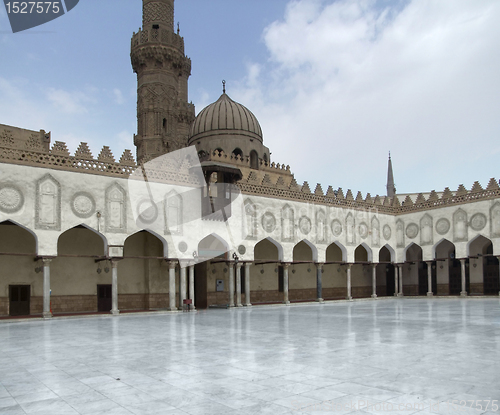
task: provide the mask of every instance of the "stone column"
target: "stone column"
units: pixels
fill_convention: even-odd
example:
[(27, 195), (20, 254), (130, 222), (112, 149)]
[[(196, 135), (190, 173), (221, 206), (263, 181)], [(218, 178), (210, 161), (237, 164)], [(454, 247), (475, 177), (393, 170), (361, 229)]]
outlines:
[(289, 296), (289, 276), (288, 272), (289, 264), (287, 263), (283, 263), (283, 280), (284, 304), (289, 305), (290, 305)]
[(242, 263), (238, 262), (236, 264), (236, 306), (238, 307), (242, 307), (241, 296), (241, 271)]
[(51, 258), (42, 258), (43, 266), (43, 318), (52, 318), (51, 306), (51, 302), (50, 273), (50, 266)]
[(234, 307), (234, 290), (235, 292), (234, 283), (234, 270), (233, 263), (228, 261), (227, 266), (228, 264), (229, 274), (228, 290), (229, 300), (229, 307)]
[(398, 297), (400, 297), (404, 296), (403, 291), (403, 265), (399, 265), (399, 290)]
[(175, 274), (176, 262), (174, 261), (170, 261), (169, 264), (169, 306), (168, 310), (171, 311), (175, 311), (177, 310), (176, 303), (176, 293)]
[(427, 295), (428, 297), (432, 297), (433, 296), (432, 285), (432, 261), (427, 261), (428, 279), (428, 288)]
[(347, 295), (346, 299), (350, 301), (352, 300), (351, 285), (351, 270), (352, 264), (346, 264), (347, 268)]
[(118, 302), (118, 273), (117, 271), (118, 261), (115, 261), (111, 260), (112, 274), (112, 305), (111, 314), (114, 315), (119, 315)]
[(182, 308), (184, 307), (184, 301), (187, 297), (186, 296), (187, 286), (187, 282), (186, 267), (181, 265), (184, 264), (180, 264), (181, 266), (180, 269), (180, 296), (179, 307)]
[(377, 298), (376, 289), (376, 272), (377, 264), (372, 264), (372, 293), (371, 298)]
[(195, 270), (195, 266), (190, 264), (189, 269), (189, 298), (192, 302), (191, 307), (191, 309), (196, 309), (195, 304), (195, 289), (194, 282), (195, 274), (194, 276)]
[(322, 295), (322, 271), (324, 264), (322, 263), (318, 263), (316, 264), (317, 270), (317, 301), (321, 303), (324, 302)]
[(395, 291), (394, 296), (397, 296), (399, 292), (399, 287), (398, 289), (399, 283), (399, 268), (397, 264), (394, 264), (395, 278)]
[(246, 264), (245, 262), (245, 296), (246, 306), (250, 306), (252, 305), (250, 299), (250, 266), (251, 264), (247, 262)]
[(461, 267), (461, 285), (462, 289), (460, 295), (462, 297), (467, 297), (466, 284), (466, 259), (460, 259)]

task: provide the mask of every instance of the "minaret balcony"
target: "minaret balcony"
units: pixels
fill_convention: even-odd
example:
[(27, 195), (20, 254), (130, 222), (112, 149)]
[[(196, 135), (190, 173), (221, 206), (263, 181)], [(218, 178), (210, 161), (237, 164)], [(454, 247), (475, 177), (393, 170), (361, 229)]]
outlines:
[(158, 28), (154, 28), (141, 30), (140, 28), (138, 32), (133, 34), (131, 44), (132, 49), (141, 45), (150, 44), (158, 44), (174, 48), (178, 50), (184, 55), (184, 41), (182, 37), (166, 29)]

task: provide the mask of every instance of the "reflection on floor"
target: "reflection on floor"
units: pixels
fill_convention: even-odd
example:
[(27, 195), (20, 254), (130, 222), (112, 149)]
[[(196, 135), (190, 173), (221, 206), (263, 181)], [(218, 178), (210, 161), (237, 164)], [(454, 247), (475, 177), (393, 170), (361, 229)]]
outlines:
[[(93, 317), (47, 321), (5, 322), (0, 325), (0, 414), (65, 414), (119, 415), (126, 414), (169, 415), (278, 414), (327, 413), (412, 414), (447, 413), (480, 414), (496, 413), (494, 399), (500, 399), (500, 301), (493, 299), (385, 299), (385, 300), (273, 307), (260, 307), (190, 313)], [(452, 400), (473, 400), (476, 409), (452, 407)]]

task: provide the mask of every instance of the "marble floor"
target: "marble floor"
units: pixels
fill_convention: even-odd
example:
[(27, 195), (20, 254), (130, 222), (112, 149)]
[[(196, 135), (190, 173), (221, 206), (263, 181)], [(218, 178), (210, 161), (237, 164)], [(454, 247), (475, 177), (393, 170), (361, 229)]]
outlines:
[(413, 299), (405, 298), (274, 307), (270, 306), (173, 314), (131, 315), (0, 323), (0, 414), (57, 414), (128, 415), (321, 414), (329, 413), (400, 414), (498, 414), (500, 395), (500, 299)]

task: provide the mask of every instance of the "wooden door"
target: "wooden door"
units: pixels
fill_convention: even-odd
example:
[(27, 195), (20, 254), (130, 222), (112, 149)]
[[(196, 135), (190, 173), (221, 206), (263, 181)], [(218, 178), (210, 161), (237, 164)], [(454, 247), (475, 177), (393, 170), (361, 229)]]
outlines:
[(10, 315), (15, 316), (30, 315), (30, 285), (9, 285), (10, 311)]
[(97, 285), (97, 289), (98, 311), (101, 312), (107, 312), (111, 311), (112, 305), (112, 285)]

